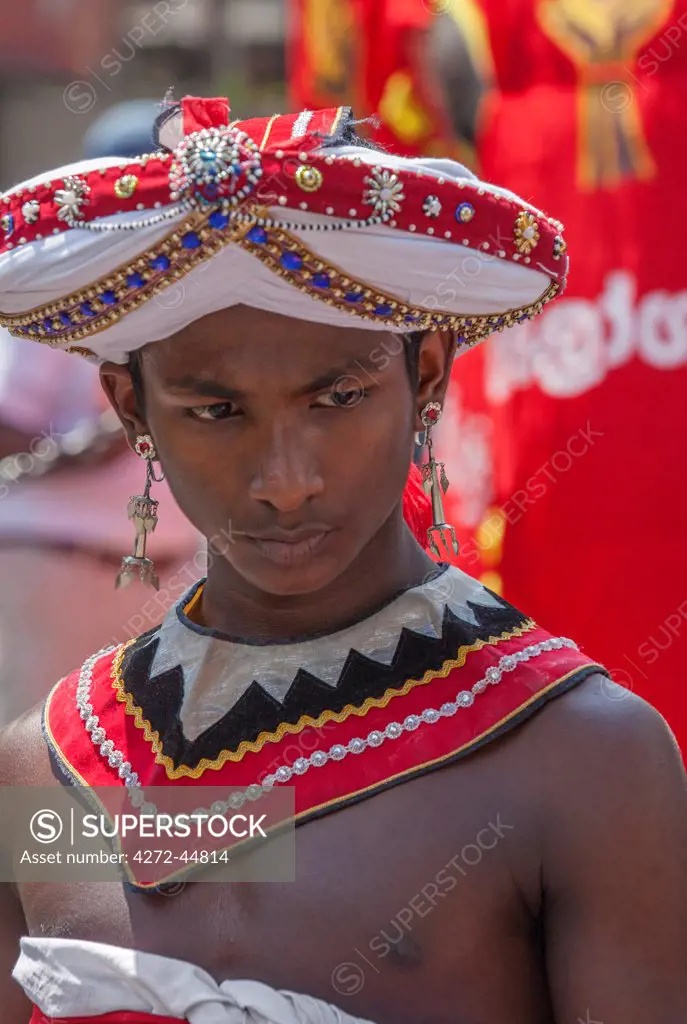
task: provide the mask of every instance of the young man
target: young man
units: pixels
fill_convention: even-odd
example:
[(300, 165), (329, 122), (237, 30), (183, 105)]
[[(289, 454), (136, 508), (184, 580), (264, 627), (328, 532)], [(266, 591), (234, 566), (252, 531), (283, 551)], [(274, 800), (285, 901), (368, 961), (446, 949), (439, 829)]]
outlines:
[[(20, 885), (2, 896), (3, 1022), (75, 1024), (234, 1024), (350, 1024), (621, 1022), (670, 1024), (687, 1019), (684, 952), (687, 947), (687, 794), (681, 761), (665, 722), (645, 703), (619, 689), (572, 642), (552, 636), (463, 573), (426, 555), (426, 514), (409, 471), (416, 432), (427, 431), (431, 543), (450, 550), (452, 533), (441, 520), (442, 470), (430, 445), (455, 351), (535, 312), (561, 288), (567, 267), (559, 225), (508, 192), (481, 183), (452, 162), (406, 160), (366, 150), (355, 140), (349, 110), (333, 110), (231, 125), (227, 102), (187, 99), (158, 128), (162, 152), (133, 163), (74, 166), (29, 183), (3, 199), (22, 245), (0, 254), (0, 309), (10, 330), (101, 360), (104, 385), (152, 479), (152, 457), (160, 461), (177, 500), (214, 552), (207, 580), (190, 591), (162, 626), (125, 647), (98, 653), (2, 737), (0, 784), (120, 786), (138, 807), (149, 786), (241, 788), (242, 800), (292, 785), (296, 796), (297, 882), (261, 886), (163, 885), (164, 877), (134, 877), (132, 885)], [(122, 571), (153, 579), (142, 523), (155, 517), (147, 491), (136, 503), (137, 544)], [(29, 195), (41, 203), (37, 224), (19, 223)]]

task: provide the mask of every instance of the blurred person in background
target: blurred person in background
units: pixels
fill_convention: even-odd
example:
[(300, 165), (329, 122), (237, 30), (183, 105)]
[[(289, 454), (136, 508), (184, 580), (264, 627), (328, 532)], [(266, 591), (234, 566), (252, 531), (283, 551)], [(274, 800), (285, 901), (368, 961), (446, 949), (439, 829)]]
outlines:
[[(46, 694), (51, 681), (62, 676), (93, 649), (123, 640), (160, 622), (170, 604), (198, 574), (198, 537), (163, 484), (159, 485), (165, 512), (151, 544), (161, 580), (161, 591), (154, 595), (137, 584), (115, 590), (115, 581), (123, 556), (131, 551), (134, 530), (126, 514), (129, 497), (140, 492), (145, 480), (139, 462), (127, 447), (121, 427), (107, 410), (96, 367), (73, 357), (14, 338), (0, 330), (0, 725), (8, 723)], [(152, 125), (159, 109), (153, 102), (137, 101), (112, 108), (92, 126), (84, 142), (85, 157), (138, 155), (152, 147)]]
[[(616, 680), (653, 702), (664, 714), (687, 751), (687, 690), (683, 681), (687, 631), (687, 459), (684, 442), (687, 425), (687, 276), (679, 247), (679, 231), (687, 216), (687, 194), (684, 188), (684, 95), (687, 88), (687, 2), (680, 0), (456, 0), (436, 5), (434, 59), (457, 130), (476, 135), (481, 174), (555, 210), (564, 224), (573, 268), (564, 298), (536, 322), (516, 328), (516, 338), (500, 338), (462, 359), (441, 427), (449, 475), (459, 483), (446, 498), (452, 520), (462, 525), (463, 550), (459, 564), (556, 631), (563, 626), (607, 665)], [(535, 234), (527, 257), (536, 265), (539, 251)], [(446, 289), (465, 290), (471, 280), (448, 281)]]

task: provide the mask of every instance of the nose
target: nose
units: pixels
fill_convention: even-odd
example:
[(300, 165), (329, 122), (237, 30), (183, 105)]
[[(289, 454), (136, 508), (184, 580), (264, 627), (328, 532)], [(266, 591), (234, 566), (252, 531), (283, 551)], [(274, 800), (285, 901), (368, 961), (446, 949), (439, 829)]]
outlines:
[(256, 471), (251, 481), (250, 494), (254, 500), (268, 503), (280, 512), (294, 512), (310, 499), (321, 494), (324, 488), (324, 482), (317, 467), (317, 460), (305, 432), (294, 425), (274, 424), (258, 457)]

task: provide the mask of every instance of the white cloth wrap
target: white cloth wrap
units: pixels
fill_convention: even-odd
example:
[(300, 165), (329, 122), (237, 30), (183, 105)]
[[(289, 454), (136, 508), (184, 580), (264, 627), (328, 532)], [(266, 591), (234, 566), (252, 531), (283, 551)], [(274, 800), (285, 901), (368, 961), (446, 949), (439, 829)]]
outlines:
[[(536, 268), (536, 259), (528, 266), (462, 246), (460, 222), (455, 225), (452, 241), (424, 234), (425, 223), (418, 223), (417, 233), (392, 230), (382, 225), (339, 230), (294, 232), (318, 257), (369, 286), (414, 306), (456, 314), (497, 314), (535, 302), (547, 289), (552, 276)], [(298, 290), (247, 252), (232, 244), (112, 326), (83, 342), (101, 358), (124, 364), (130, 351), (170, 336), (205, 315), (239, 303), (309, 321), (374, 330), (408, 332), (412, 327), (393, 327), (386, 323), (361, 319)], [(184, 219), (180, 216), (160, 224), (131, 231), (99, 232), (77, 228), (14, 248), (0, 256), (0, 311), (10, 314), (27, 311), (62, 298), (97, 281), (147, 251)], [(356, 157), (373, 166), (419, 170), (427, 177), (427, 195), (432, 193), (432, 177), (478, 184), (488, 192), (522, 201), (506, 190), (479, 182), (469, 170), (451, 160), (397, 158), (351, 145), (327, 150), (334, 156)], [(23, 183), (20, 188), (120, 163), (111, 159), (76, 163)], [(330, 225), (333, 218), (277, 206), (270, 213), (282, 222), (304, 224), (320, 221)], [(101, 218), (101, 223), (134, 222), (161, 211), (149, 210)], [(372, 213), (372, 208), (359, 204), (358, 218)]]
[(255, 981), (228, 981), (218, 984), (203, 969), (186, 962), (109, 945), (61, 938), (22, 938), (20, 956), (13, 972), (14, 979), (21, 985), (30, 1001), (49, 1018), (89, 1017), (125, 1011), (178, 1018), (191, 1024), (372, 1024), (311, 997), (274, 989)]

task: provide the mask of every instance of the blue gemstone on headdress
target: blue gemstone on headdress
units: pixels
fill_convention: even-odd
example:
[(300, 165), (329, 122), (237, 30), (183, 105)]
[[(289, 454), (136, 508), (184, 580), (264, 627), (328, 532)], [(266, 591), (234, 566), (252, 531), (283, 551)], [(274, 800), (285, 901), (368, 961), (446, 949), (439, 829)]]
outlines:
[(53, 325), (53, 317), (46, 317), (43, 321), (43, 325), (47, 333), (53, 333), (54, 330)]
[(419, 318), (419, 316), (415, 315), (407, 314), (404, 318), (405, 322), (412, 323), (416, 322)]
[(159, 255), (150, 261), (151, 268), (157, 271), (162, 271), (167, 270), (170, 266), (170, 259), (165, 255)]
[(392, 312), (392, 308), (387, 304), (380, 304), (375, 308), (375, 312), (377, 315), (384, 316), (388, 315)]
[(356, 303), (361, 301), (363, 297), (363, 293), (359, 292), (349, 292), (344, 295), (345, 301), (352, 303)]
[(115, 293), (111, 290), (107, 290), (99, 294), (98, 298), (104, 303), (108, 305), (112, 305), (116, 304), (117, 300)]
[(330, 288), (331, 280), (329, 275), (325, 273), (315, 273), (312, 278), (312, 282), (315, 287), (322, 288)]
[(189, 232), (181, 238), (182, 246), (186, 249), (195, 249), (201, 246), (201, 240), (196, 232)]
[(282, 254), (280, 258), (280, 263), (285, 269), (292, 270), (298, 270), (302, 268), (303, 264), (303, 258), (296, 252), (287, 251)]
[(62, 324), (66, 326), (72, 326), (72, 322), (71, 317), (68, 313), (64, 312), (60, 312), (59, 317)]
[(212, 228), (219, 230), (226, 228), (229, 222), (229, 218), (227, 214), (225, 214), (220, 211), (214, 211), (209, 218), (209, 223)]
[(246, 237), (251, 242), (258, 244), (264, 244), (268, 239), (268, 234), (261, 226), (256, 226), (251, 228)]
[(126, 282), (127, 286), (131, 288), (136, 288), (141, 287), (145, 284), (145, 280), (140, 273), (135, 272), (127, 275)]
[(471, 203), (463, 202), (456, 207), (455, 216), (456, 220), (460, 223), (467, 223), (471, 221), (475, 214), (475, 210)]
[(90, 302), (83, 302), (80, 306), (80, 312), (84, 315), (89, 317), (95, 315), (95, 311), (92, 306)]

